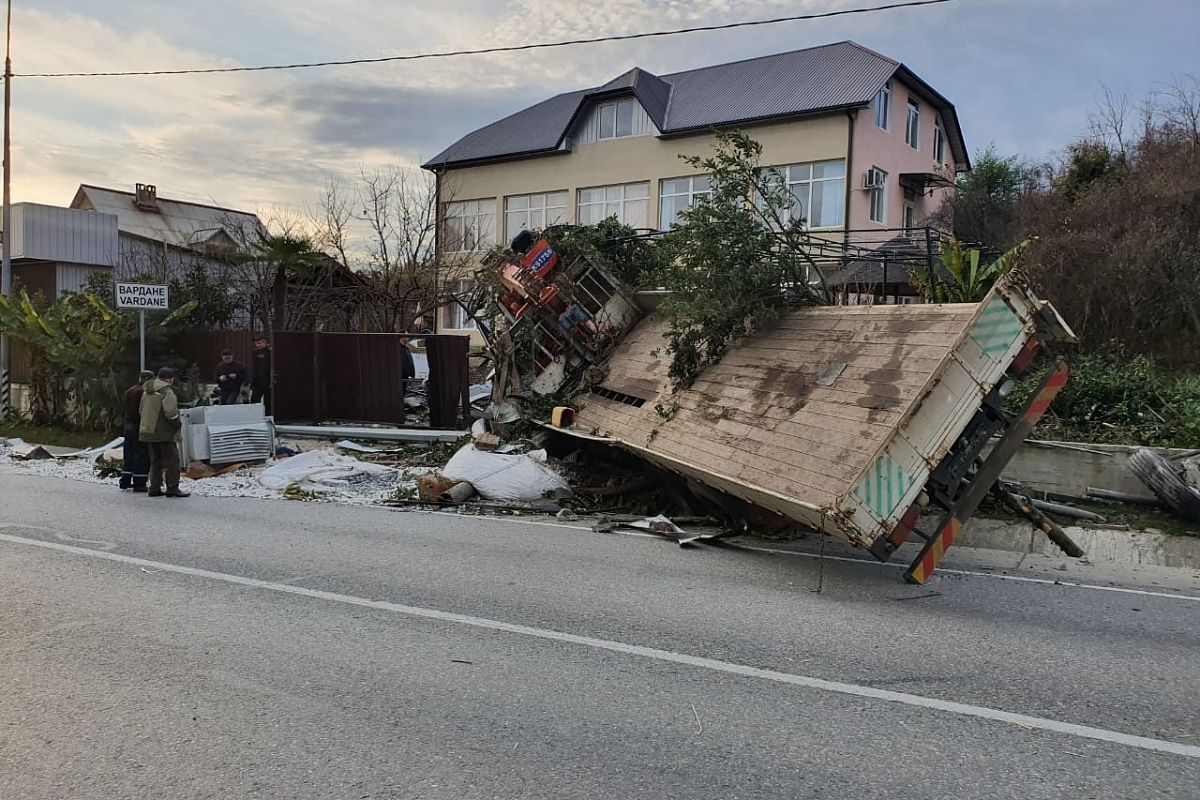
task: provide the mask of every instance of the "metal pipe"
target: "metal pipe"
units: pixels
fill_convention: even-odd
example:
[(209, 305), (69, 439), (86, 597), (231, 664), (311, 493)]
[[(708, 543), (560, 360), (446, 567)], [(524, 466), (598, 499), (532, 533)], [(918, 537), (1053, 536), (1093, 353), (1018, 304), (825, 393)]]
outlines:
[(443, 503), (454, 504), (461, 503), (475, 496), (478, 492), (472, 483), (466, 481), (462, 481), (452, 486), (447, 490), (441, 494), (440, 498)]
[(323, 426), (289, 425), (276, 425), (276, 430), (278, 434), (302, 437), (340, 439), (346, 438), (385, 441), (395, 441), (420, 443), (455, 442), (467, 436), (467, 431), (424, 429), (381, 428), (350, 426)]

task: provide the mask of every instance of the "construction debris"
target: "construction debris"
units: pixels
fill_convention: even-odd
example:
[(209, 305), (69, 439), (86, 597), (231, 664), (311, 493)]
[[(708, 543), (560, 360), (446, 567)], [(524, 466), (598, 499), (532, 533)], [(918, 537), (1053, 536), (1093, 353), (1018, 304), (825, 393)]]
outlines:
[(571, 490), (567, 481), (546, 464), (547, 457), (544, 450), (518, 455), (508, 455), (478, 450), (472, 443), (461, 448), (443, 467), (442, 474), (453, 481), (466, 481), (473, 485), (481, 497), (491, 500), (508, 501), (529, 501), (570, 494)]
[(263, 471), (259, 478), (263, 486), (280, 492), (295, 487), (304, 492), (319, 493), (335, 493), (369, 484), (397, 484), (403, 477), (403, 473), (390, 467), (369, 463), (323, 450), (317, 450), (295, 456), (275, 463)]
[(1128, 467), (1168, 508), (1189, 522), (1200, 522), (1200, 489), (1186, 480), (1188, 472), (1186, 461), (1172, 461), (1148, 448), (1140, 448), (1129, 458)]
[(21, 443), (11, 446), (11, 457), (15, 459), (24, 461), (37, 460), (46, 460), (56, 458), (44, 446), (27, 444), (20, 440), (11, 440)]

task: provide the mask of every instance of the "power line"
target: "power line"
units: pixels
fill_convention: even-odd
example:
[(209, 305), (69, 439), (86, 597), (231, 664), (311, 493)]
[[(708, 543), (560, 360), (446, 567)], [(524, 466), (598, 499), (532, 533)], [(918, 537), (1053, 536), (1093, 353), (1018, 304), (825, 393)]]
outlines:
[(610, 42), (626, 41), (732, 29), (873, 13), (890, 10), (950, 3), (959, 0), (909, 0), (877, 6), (788, 16), (762, 20), (756, 20), (647, 32), (518, 45), (403, 55), (301, 63), (233, 67), (132, 71), (20, 73), (13, 77), (25, 78), (111, 77), (192, 75), (274, 71), (449, 58), (461, 56), (516, 52)]

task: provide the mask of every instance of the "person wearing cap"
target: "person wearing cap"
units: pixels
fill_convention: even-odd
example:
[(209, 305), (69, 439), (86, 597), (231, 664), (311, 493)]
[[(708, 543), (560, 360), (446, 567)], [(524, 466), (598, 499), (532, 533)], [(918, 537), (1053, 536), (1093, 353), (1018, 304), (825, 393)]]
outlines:
[[(150, 456), (147, 496), (152, 497), (188, 497), (189, 494), (180, 490), (180, 458), (177, 443), (181, 427), (180, 415), (177, 398), (174, 391), (175, 373), (170, 367), (161, 367), (156, 378), (145, 383), (140, 409), (139, 439), (148, 444)], [(162, 491), (165, 479), (166, 491)]]
[(147, 445), (139, 439), (141, 401), (144, 393), (144, 384), (154, 377), (154, 373), (144, 370), (140, 372), (138, 381), (126, 391), (124, 398), (123, 457), (123, 466), (119, 481), (120, 490), (131, 490), (135, 492), (146, 492), (150, 458)]
[(219, 389), (220, 405), (230, 405), (239, 403), (241, 389), (246, 380), (246, 368), (235, 360), (231, 350), (226, 349), (222, 353), (221, 361), (217, 366), (215, 372), (215, 380)]

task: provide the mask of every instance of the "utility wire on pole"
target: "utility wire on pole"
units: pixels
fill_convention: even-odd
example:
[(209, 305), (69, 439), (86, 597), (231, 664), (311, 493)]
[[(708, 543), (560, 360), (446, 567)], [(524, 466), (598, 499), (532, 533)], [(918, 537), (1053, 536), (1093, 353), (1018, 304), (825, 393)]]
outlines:
[[(11, 54), (12, 0), (7, 0), (6, 39), (4, 78), (3, 147), (3, 171), (2, 209), (0, 213), (0, 282), (0, 294), (7, 298), (12, 295), (11, 240), (11, 136), (10, 122), (11, 112), (11, 90), (13, 73)], [(0, 420), (8, 419), (12, 412), (10, 362), (10, 341), (7, 335), (0, 331)]]
[(881, 5), (784, 16), (775, 18), (693, 26), (682, 28), (609, 35), (548, 42), (538, 42), (515, 45), (363, 58), (249, 66), (145, 70), (25, 73), (18, 76), (25, 78), (73, 78), (198, 75), (293, 70), (340, 66), (428, 60), (487, 54), (507, 53), (595, 44), (677, 36), (688, 34), (756, 27), (857, 15), (866, 15), (888, 11), (963, 2), (968, 0), (901, 0)]

